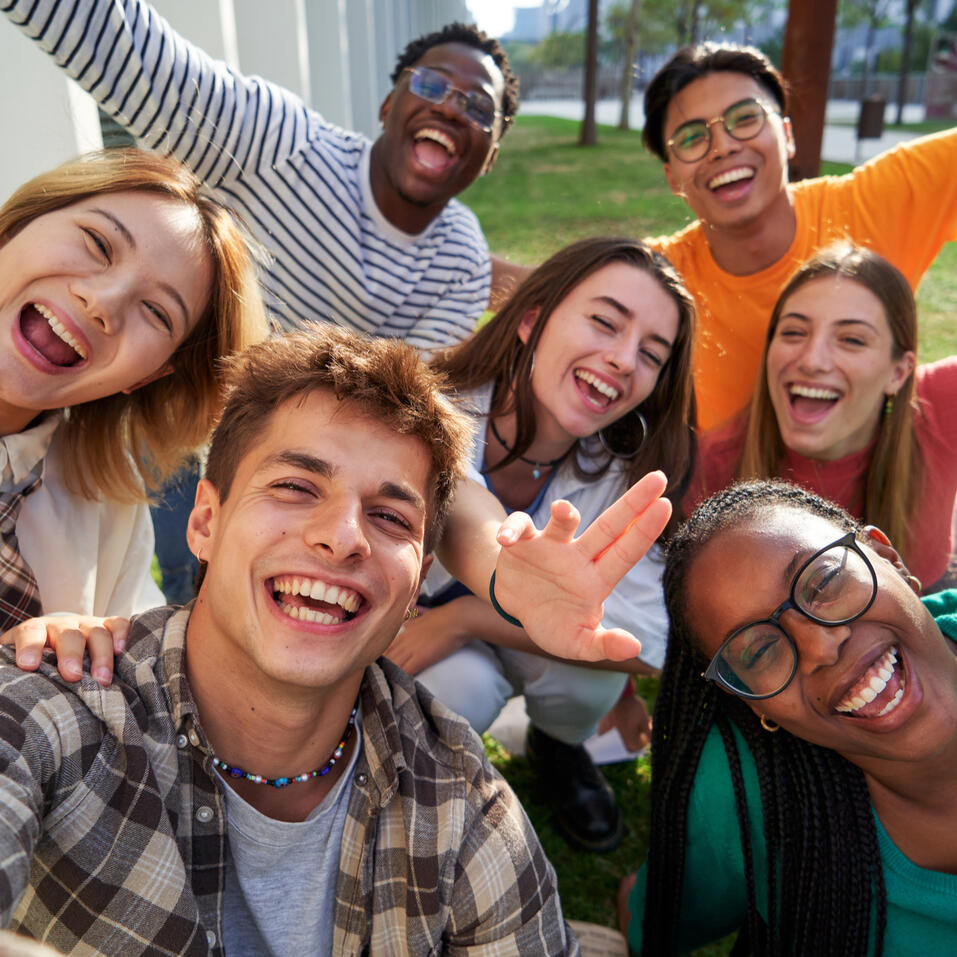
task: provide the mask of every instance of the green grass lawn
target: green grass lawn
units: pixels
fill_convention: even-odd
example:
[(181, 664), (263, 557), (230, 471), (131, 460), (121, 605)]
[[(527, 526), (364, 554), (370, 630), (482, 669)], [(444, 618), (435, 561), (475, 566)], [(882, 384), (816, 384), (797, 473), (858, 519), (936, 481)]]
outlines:
[[(471, 187), (462, 198), (478, 215), (494, 253), (527, 264), (536, 264), (567, 243), (588, 235), (609, 234), (647, 236), (673, 232), (693, 219), (686, 205), (669, 191), (658, 161), (643, 150), (639, 134), (601, 126), (599, 146), (586, 150), (576, 145), (578, 122), (546, 117), (520, 117), (505, 139), (494, 172)], [(572, 852), (549, 824), (549, 814), (536, 792), (526, 761), (511, 757), (487, 736), (487, 751), (521, 798), (558, 873), (563, 904), (567, 917), (615, 926), (614, 902), (619, 878), (642, 862), (647, 850), (650, 767), (647, 759), (607, 768), (606, 775), (614, 787), (629, 830), (621, 849), (604, 857)], [(924, 362), (957, 352), (957, 244), (949, 244), (925, 277), (918, 292), (921, 321), (920, 355)], [(700, 955), (724, 955), (730, 951), (730, 940), (696, 952)], [(822, 172), (830, 174), (846, 173), (851, 167), (827, 162)], [(642, 692), (649, 698), (654, 692), (654, 681), (646, 678)]]

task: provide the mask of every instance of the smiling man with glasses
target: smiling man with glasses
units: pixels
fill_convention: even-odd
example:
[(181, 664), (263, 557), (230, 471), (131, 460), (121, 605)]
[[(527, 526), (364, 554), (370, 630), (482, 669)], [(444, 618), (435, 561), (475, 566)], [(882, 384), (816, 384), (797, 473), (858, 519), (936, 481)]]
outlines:
[(698, 302), (701, 327), (694, 363), (700, 425), (706, 428), (722, 423), (744, 407), (750, 399), (774, 302), (793, 271), (822, 247), (843, 238), (873, 249), (897, 266), (914, 288), (943, 245), (957, 236), (957, 129), (901, 144), (844, 177), (822, 177), (789, 185), (787, 164), (795, 149), (784, 80), (764, 54), (751, 47), (706, 43), (678, 50), (646, 87), (644, 144), (662, 160), (670, 189), (686, 201), (698, 220), (678, 233), (650, 241), (678, 268)]
[(333, 126), (291, 92), (257, 77), (244, 76), (187, 42), (144, 0), (0, 0), (0, 9), (100, 102), (100, 106), (145, 146), (176, 155), (242, 217), (270, 255), (263, 282), (278, 325), (286, 332), (311, 319), (329, 320), (370, 334), (401, 338), (427, 351), (465, 339), (488, 304), (492, 267), (487, 243), (474, 215), (454, 198), (491, 166), (501, 139), (518, 107), (517, 82), (500, 45), (475, 27), (456, 23), (412, 41), (400, 55), (380, 115), (384, 129), (376, 140)]

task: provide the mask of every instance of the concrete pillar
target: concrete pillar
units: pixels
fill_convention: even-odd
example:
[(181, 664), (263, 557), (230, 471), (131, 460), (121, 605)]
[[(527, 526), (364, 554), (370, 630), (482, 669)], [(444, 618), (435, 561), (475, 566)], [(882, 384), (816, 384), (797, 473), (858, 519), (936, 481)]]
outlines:
[(97, 107), (92, 99), (50, 63), (48, 56), (35, 47), (17, 28), (3, 18), (0, 28), (0, 58), (8, 87), (0, 100), (0, 127), (4, 132), (5, 147), (0, 164), (0, 202), (6, 199), (14, 189), (30, 178), (82, 153), (102, 146)]
[(194, 0), (153, 0), (153, 6), (173, 27), (178, 33), (214, 58), (223, 60), (231, 67), (237, 70), (241, 68), (238, 48), (233, 0), (205, 0), (201, 2)]
[(244, 74), (261, 76), (297, 94), (309, 105), (311, 101), (310, 69), (305, 0), (273, 0), (267, 5), (260, 0), (233, 0), (239, 58)]
[(351, 73), (348, 22), (345, 0), (306, 0), (307, 33), (310, 59), (311, 98), (312, 106), (328, 120), (347, 129), (354, 129), (351, 88)]
[(349, 58), (353, 123), (353, 128), (373, 138), (378, 128), (378, 111), (381, 100), (378, 92), (383, 86), (379, 74), (388, 74), (388, 68), (378, 60), (375, 40), (376, 26), (373, 0), (349, 0), (348, 15)]
[(377, 76), (378, 89), (376, 90), (380, 103), (391, 87), (390, 76), (398, 55), (403, 45), (399, 41), (396, 25), (396, 3), (391, 0), (372, 0), (375, 26), (375, 58), (378, 65)]

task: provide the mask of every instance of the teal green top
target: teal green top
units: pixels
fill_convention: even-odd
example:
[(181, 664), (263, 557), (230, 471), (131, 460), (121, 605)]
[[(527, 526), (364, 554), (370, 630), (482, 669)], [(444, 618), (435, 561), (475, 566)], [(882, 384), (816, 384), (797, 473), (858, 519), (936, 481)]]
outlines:
[[(712, 727), (703, 749), (689, 801), (681, 919), (678, 936), (679, 950), (686, 951), (720, 938), (745, 925), (747, 901), (743, 856), (729, 765), (719, 731)], [(957, 955), (957, 876), (915, 866), (893, 843), (874, 814), (887, 894), (887, 920), (883, 951), (885, 955)], [(758, 911), (767, 918), (766, 853), (759, 785), (753, 756), (739, 732), (732, 726), (741, 759), (749, 821)], [(927, 597), (923, 600), (945, 635), (957, 642), (957, 589)], [(637, 953), (641, 953), (646, 875), (646, 867), (642, 867), (630, 899), (629, 945)]]

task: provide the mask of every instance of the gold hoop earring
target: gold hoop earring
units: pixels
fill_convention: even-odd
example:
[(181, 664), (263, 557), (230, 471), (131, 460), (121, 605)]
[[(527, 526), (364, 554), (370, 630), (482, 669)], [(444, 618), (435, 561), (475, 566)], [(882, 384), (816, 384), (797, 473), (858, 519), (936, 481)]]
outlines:
[(912, 588), (919, 597), (922, 591), (922, 583), (920, 579), (910, 573), (904, 575), (905, 580)]
[(774, 733), (780, 730), (780, 726), (776, 723), (768, 719), (765, 715), (760, 715), (760, 724), (764, 730), (770, 733)]

